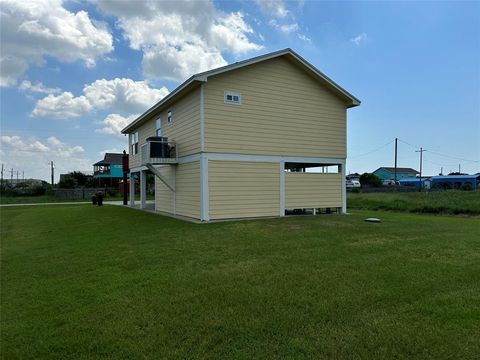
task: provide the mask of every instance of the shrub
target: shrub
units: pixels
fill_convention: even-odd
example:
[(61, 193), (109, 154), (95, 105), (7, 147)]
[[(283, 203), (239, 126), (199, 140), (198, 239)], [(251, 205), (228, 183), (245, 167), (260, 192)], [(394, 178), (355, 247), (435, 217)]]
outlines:
[(365, 173), (361, 175), (359, 180), (360, 180), (361, 185), (364, 186), (380, 187), (382, 185), (382, 181), (379, 177), (372, 173)]

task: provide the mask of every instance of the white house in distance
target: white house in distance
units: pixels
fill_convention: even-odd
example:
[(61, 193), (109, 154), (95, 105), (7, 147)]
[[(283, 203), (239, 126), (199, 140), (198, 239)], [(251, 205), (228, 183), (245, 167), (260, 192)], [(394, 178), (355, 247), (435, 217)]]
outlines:
[[(129, 170), (131, 175), (140, 174), (140, 207), (145, 207), (146, 191), (146, 173), (150, 171), (155, 174), (155, 207), (157, 211), (194, 218), (203, 221), (234, 218), (284, 216), (287, 210), (308, 209), (346, 212), (345, 168), (346, 154), (346, 109), (360, 105), (360, 101), (331, 80), (291, 49), (285, 49), (194, 75), (121, 131), (129, 136)], [(308, 167), (326, 167), (335, 169), (334, 173), (308, 172)], [(134, 206), (134, 197), (130, 196), (130, 205)]]

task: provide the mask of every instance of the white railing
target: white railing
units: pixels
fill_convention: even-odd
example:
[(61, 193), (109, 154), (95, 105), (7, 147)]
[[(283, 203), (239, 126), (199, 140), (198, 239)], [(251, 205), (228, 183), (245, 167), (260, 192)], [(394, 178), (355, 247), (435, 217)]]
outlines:
[(141, 161), (142, 165), (151, 164), (174, 164), (178, 162), (178, 155), (176, 143), (173, 141), (164, 141), (154, 140), (145, 142), (147, 143), (141, 145)]

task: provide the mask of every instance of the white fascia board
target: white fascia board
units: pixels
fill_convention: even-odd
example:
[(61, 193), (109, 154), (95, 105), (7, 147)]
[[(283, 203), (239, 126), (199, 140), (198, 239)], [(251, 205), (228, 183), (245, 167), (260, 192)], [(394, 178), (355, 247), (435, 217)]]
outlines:
[(241, 161), (264, 162), (281, 162), (312, 163), (337, 164), (345, 164), (345, 158), (335, 158), (313, 157), (282, 156), (268, 155), (251, 155), (247, 154), (225, 153), (205, 153), (209, 160), (232, 161)]

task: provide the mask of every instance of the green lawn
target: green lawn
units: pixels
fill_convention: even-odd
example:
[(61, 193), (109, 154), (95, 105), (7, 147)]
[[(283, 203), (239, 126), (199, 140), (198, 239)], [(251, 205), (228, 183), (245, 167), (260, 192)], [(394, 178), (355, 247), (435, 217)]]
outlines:
[[(474, 359), (480, 354), (480, 221), (475, 218), (355, 211), (349, 216), (294, 217), (281, 219), (194, 224), (131, 209), (111, 206), (61, 205), (43, 207), (1, 208), (1, 358), (56, 358), (84, 359), (189, 358), (250, 359), (254, 358), (443, 359), (447, 358)], [(366, 216), (381, 217), (380, 225), (363, 222)]]
[(417, 213), (461, 214), (472, 215), (480, 215), (480, 191), (465, 191), (451, 190), (449, 191), (415, 192), (381, 193), (347, 193), (348, 209), (380, 210), (387, 210)]
[[(67, 198), (57, 197), (53, 195), (41, 195), (39, 196), (0, 196), (0, 204), (22, 204), (45, 203), (50, 203), (73, 202), (90, 202), (92, 197), (78, 198)], [(119, 201), (123, 200), (123, 196), (107, 196), (103, 201)], [(154, 200), (154, 195), (147, 195), (147, 200)], [(140, 201), (140, 196), (138, 193), (136, 196), (136, 200)]]

